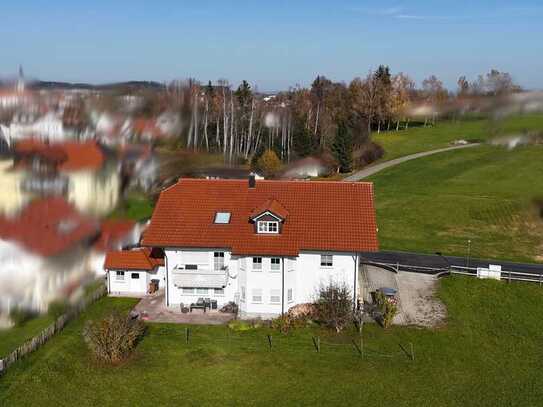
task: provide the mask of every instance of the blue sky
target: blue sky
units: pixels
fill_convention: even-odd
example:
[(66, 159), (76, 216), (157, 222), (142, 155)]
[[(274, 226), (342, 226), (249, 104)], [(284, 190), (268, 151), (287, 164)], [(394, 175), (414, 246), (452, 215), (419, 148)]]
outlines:
[(463, 74), (472, 79), (491, 68), (510, 72), (519, 83), (528, 88), (543, 89), (543, 1), (515, 1), (458, 0), (454, 1), (366, 1), (276, 0), (272, 1), (218, 0), (185, 1), (181, 0), (132, 1), (4, 0), (0, 2), (0, 76), (13, 75), (21, 63), (27, 75), (46, 80), (82, 81), (98, 83), (133, 79), (167, 81), (191, 76), (203, 81), (227, 78), (234, 84), (245, 78), (262, 90), (280, 90), (298, 84), (306, 85), (319, 73), (336, 80), (347, 80), (363, 75), (380, 64), (388, 64), (394, 72), (404, 71), (418, 82), (431, 74), (437, 75), (449, 88), (454, 88), (458, 77)]

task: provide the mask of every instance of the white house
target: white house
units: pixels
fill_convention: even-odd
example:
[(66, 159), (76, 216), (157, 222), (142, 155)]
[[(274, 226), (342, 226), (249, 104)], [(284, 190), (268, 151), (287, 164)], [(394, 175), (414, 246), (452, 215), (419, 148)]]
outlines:
[[(283, 313), (296, 304), (311, 302), (320, 286), (332, 281), (347, 285), (355, 300), (361, 297), (358, 268), (359, 253), (378, 250), (377, 230), (373, 200), (373, 184), (366, 183), (288, 181), (250, 180), (224, 180), (184, 179), (162, 192), (150, 223), (143, 236), (142, 246), (163, 249), (165, 266), (165, 301), (167, 306), (177, 308), (181, 303), (189, 304), (201, 297), (217, 300), (219, 306), (232, 301), (237, 302), (242, 317), (271, 317)], [(110, 268), (110, 280), (117, 278), (111, 274), (123, 269), (123, 264), (116, 264), (116, 269)]]

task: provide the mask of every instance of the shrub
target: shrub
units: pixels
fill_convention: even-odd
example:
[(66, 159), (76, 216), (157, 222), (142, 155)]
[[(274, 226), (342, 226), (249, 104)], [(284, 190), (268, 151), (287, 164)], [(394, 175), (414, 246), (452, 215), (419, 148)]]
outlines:
[(220, 309), (220, 312), (227, 313), (237, 314), (238, 312), (238, 306), (235, 302), (231, 301), (226, 304)]
[(119, 362), (126, 358), (135, 347), (145, 332), (145, 326), (142, 321), (128, 317), (117, 312), (113, 312), (102, 320), (98, 321), (88, 321), (84, 329), (83, 334), (85, 341), (96, 358), (101, 361), (107, 363), (114, 364)]
[(365, 144), (357, 153), (356, 166), (359, 167), (363, 167), (372, 163), (376, 161), (384, 156), (385, 151), (382, 146), (374, 142), (370, 142)]
[(48, 307), (48, 314), (55, 319), (59, 317), (67, 312), (69, 308), (69, 304), (67, 301), (63, 300), (57, 300), (52, 302), (51, 302)]
[(15, 308), (10, 311), (10, 312), (9, 316), (14, 325), (18, 327), (22, 326), (27, 322), (32, 319), (36, 317), (37, 313), (31, 310), (20, 308)]
[(388, 297), (383, 293), (381, 291), (377, 291), (375, 297), (377, 306), (380, 313), (380, 321), (383, 327), (387, 328), (391, 325), (393, 320), (395, 316), (398, 312), (398, 307), (396, 298), (392, 297)]
[(329, 285), (320, 287), (318, 291), (316, 305), (319, 323), (320, 322), (339, 333), (344, 328), (353, 320), (353, 299), (349, 288), (344, 284), (331, 282)]
[(302, 315), (298, 316), (293, 316), (288, 313), (272, 320), (271, 323), (271, 328), (280, 332), (286, 334), (292, 329), (300, 328), (305, 326), (309, 321), (309, 319)]

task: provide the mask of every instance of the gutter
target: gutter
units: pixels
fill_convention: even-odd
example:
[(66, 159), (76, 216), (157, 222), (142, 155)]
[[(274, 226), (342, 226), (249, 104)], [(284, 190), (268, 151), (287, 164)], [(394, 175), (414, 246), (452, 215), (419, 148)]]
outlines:
[(284, 265), (285, 261), (284, 257), (281, 257), (282, 271), (282, 278), (281, 297), (281, 314), (283, 317), (284, 313), (284, 296), (285, 278), (285, 274)]

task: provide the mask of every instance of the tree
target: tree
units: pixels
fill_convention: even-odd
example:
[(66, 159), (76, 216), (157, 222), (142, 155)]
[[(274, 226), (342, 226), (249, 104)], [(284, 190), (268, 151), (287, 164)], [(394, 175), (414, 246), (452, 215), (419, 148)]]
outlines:
[(317, 147), (311, 131), (306, 127), (302, 125), (295, 126), (293, 137), (293, 147), (294, 151), (298, 157), (306, 157), (311, 155), (315, 152)]
[(483, 77), (483, 75), (479, 75), (477, 83), (477, 88), (483, 93), (490, 96), (497, 96), (519, 91), (520, 87), (514, 83), (512, 78), (510, 74), (506, 72), (501, 72), (495, 69), (493, 69)]
[(392, 84), (390, 71), (388, 66), (380, 65), (373, 75), (372, 82), (373, 80), (376, 93), (376, 114), (378, 121), (378, 132), (380, 132), (382, 122), (388, 121), (391, 117), (392, 103)]
[(317, 294), (316, 306), (319, 321), (330, 328), (335, 329), (339, 334), (349, 323), (353, 321), (353, 300), (351, 292), (347, 286), (339, 283), (331, 282), (329, 285), (320, 287)]
[(351, 129), (347, 126), (348, 125), (344, 122), (339, 123), (334, 141), (332, 145), (332, 151), (337, 161), (338, 165), (339, 172), (344, 173), (352, 171), (352, 159), (353, 141)]
[(400, 120), (405, 117), (407, 108), (408, 106), (415, 88), (415, 84), (413, 80), (403, 73), (399, 73), (392, 78), (392, 114), (396, 120), (396, 130), (399, 131)]
[(274, 151), (268, 148), (257, 161), (257, 166), (260, 171), (262, 171), (265, 177), (274, 177), (280, 170), (282, 166), (281, 162)]

